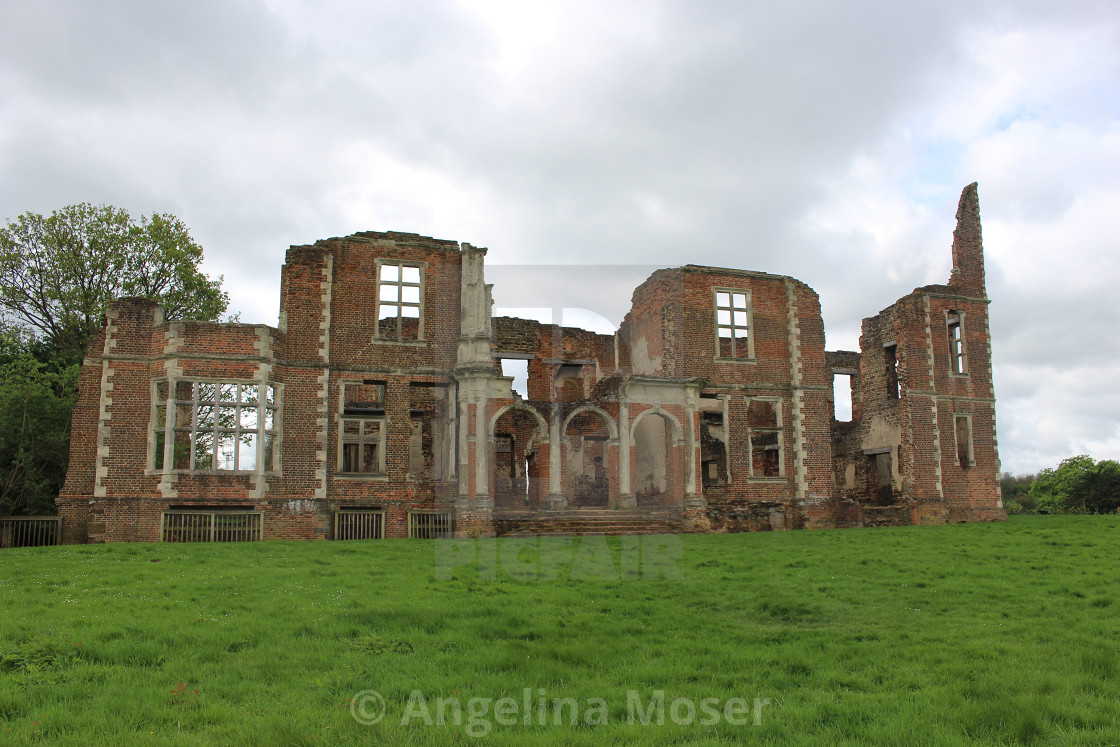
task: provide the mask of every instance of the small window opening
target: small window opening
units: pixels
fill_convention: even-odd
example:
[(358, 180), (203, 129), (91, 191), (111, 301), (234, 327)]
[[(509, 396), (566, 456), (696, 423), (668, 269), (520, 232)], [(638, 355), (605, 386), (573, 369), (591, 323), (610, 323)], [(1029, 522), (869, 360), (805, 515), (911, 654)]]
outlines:
[(350, 383), (345, 385), (344, 398), (344, 414), (384, 414), (386, 382), (373, 380), (365, 380), (360, 383)]
[(529, 360), (524, 359), (504, 358), (500, 358), (499, 363), (502, 376), (508, 377), (513, 376), (512, 390), (524, 399), (528, 399), (528, 374)]
[(884, 347), (885, 360), (886, 364), (886, 375), (888, 396), (893, 399), (899, 399), (899, 389), (897, 345), (889, 345)]
[(949, 311), (947, 318), (947, 328), (951, 371), (955, 374), (962, 374), (967, 373), (961, 315), (956, 311)]
[(834, 419), (841, 422), (851, 422), (852, 418), (852, 376), (848, 374), (835, 373), (833, 377), (834, 399)]
[(701, 439), (701, 450), (702, 478), (704, 487), (712, 487), (723, 486), (727, 484), (727, 460), (726, 431), (723, 412), (706, 412), (702, 414)]
[(959, 415), (955, 417), (955, 432), (957, 452), (957, 462), (962, 467), (968, 467), (973, 465), (971, 427), (970, 419), (966, 416)]

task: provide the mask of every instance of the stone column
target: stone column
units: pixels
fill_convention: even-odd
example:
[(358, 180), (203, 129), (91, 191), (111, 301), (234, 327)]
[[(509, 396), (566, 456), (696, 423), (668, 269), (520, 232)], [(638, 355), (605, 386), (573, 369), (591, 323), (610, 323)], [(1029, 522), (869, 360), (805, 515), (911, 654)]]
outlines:
[(489, 494), (488, 471), (488, 466), (490, 446), (488, 430), (487, 399), (484, 391), (476, 397), (475, 448), (476, 473), (475, 490), (473, 503), (476, 508), (492, 508), (494, 504), (493, 499)]
[(698, 462), (699, 441), (696, 437), (695, 423), (698, 409), (697, 405), (698, 391), (690, 387), (686, 393), (685, 416), (685, 464), (684, 503), (686, 509), (700, 508), (704, 506), (703, 499), (697, 494), (696, 477), (696, 466)]
[(566, 498), (562, 492), (562, 484), (561, 475), (562, 465), (561, 444), (562, 438), (561, 434), (562, 426), (560, 418), (560, 408), (558, 403), (552, 403), (550, 414), (549, 432), (550, 450), (550, 486), (548, 500), (549, 509), (562, 509), (568, 505)]
[(631, 489), (630, 457), (631, 449), (631, 441), (628, 403), (624, 400), (620, 402), (619, 415), (619, 488), (618, 509), (630, 509), (636, 507), (636, 500)]

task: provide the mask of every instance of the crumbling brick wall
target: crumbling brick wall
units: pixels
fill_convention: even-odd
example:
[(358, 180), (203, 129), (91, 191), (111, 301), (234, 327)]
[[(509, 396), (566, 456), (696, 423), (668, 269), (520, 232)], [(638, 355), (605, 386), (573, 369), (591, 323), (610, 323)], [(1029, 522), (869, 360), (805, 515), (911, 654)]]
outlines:
[[(666, 511), (675, 511), (693, 531), (729, 531), (1001, 519), (990, 340), (976, 185), (962, 194), (949, 283), (917, 289), (863, 323), (860, 352), (826, 352), (819, 296), (793, 278), (750, 271), (688, 265), (656, 272), (633, 293), (631, 309), (614, 335), (491, 315), (492, 297), (481, 270), (486, 250), (405, 233), (363, 233), (290, 248), (283, 266), (279, 326), (166, 321), (159, 306), (138, 298), (111, 304), (104, 329), (87, 351), (74, 412), (70, 470), (59, 503), (66, 541), (157, 540), (163, 511), (178, 507), (262, 511), (265, 538), (331, 538), (333, 513), (345, 508), (384, 511), (386, 536), (407, 536), (412, 510), (453, 514), (460, 533), (486, 533), (531, 519), (539, 527), (570, 509), (635, 512), (660, 527)], [(247, 469), (182, 460), (182, 448), (213, 449), (206, 429), (229, 444), (235, 433), (245, 436)], [(852, 376), (853, 421), (836, 422), (831, 380), (836, 372)], [(233, 406), (195, 394), (181, 401), (176, 384), (196, 394), (221, 383), (247, 402)], [(502, 358), (527, 361), (528, 397), (513, 392)], [(227, 434), (204, 415), (211, 407), (245, 421)]]

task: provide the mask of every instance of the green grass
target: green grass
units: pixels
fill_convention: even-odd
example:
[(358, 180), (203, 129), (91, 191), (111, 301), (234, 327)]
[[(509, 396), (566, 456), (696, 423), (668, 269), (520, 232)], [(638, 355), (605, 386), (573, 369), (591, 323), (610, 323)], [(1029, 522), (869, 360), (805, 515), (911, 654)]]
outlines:
[[(418, 541), (82, 546), (0, 551), (0, 743), (143, 744), (457, 744), (485, 730), (487, 743), (510, 744), (1120, 744), (1120, 517), (1017, 517), (1006, 523), (886, 529), (697, 536), (666, 539), (668, 578), (646, 579), (618, 538), (568, 545), (500, 545), (499, 562), (445, 569), (450, 546)], [(707, 697), (720, 709), (733, 697), (745, 700), (747, 724), (673, 724), (670, 704), (681, 697), (681, 717)], [(422, 692), (434, 721), (436, 698), (456, 698), (464, 707), (462, 723), (401, 723), (413, 690)], [(550, 705), (543, 726), (535, 709), (542, 690), (547, 700), (574, 698), (581, 717), (600, 718), (595, 699), (604, 701), (607, 723), (569, 725), (570, 705), (557, 726)], [(656, 691), (665, 691), (665, 724), (627, 724), (628, 690), (646, 707)], [(363, 690), (376, 690), (388, 704), (385, 718), (372, 726), (351, 717), (350, 699)], [(513, 697), (516, 725), (499, 724), (492, 704), (470, 727), (469, 699)], [(524, 725), (524, 688), (531, 690), (530, 724)], [(761, 699), (759, 724), (753, 724), (755, 698)], [(546, 573), (534, 570), (541, 553)]]

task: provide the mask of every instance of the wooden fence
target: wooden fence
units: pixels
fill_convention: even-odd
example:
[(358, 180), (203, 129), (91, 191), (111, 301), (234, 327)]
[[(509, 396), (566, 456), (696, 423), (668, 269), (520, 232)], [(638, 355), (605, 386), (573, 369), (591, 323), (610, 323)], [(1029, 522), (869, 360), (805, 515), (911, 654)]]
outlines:
[(60, 544), (61, 539), (62, 518), (58, 516), (2, 516), (0, 520), (0, 548), (34, 547)]

